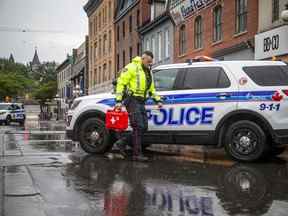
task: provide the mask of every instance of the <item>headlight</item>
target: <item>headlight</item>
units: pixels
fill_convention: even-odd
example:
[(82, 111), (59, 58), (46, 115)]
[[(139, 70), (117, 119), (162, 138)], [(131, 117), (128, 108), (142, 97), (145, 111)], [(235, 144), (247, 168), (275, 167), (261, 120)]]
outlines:
[(6, 113), (7, 112), (0, 112), (0, 115), (2, 115)]
[(72, 110), (76, 109), (81, 102), (81, 100), (74, 100), (73, 105), (72, 103), (71, 110)]

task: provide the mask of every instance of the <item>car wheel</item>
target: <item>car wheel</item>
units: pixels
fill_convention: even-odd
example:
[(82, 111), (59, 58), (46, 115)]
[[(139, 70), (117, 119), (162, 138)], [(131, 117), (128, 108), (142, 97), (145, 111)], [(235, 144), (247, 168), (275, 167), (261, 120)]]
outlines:
[(250, 162), (255, 161), (263, 157), (267, 151), (268, 147), (267, 140), (266, 136), (262, 128), (257, 124), (253, 122), (247, 120), (243, 120), (231, 124), (228, 128), (224, 141), (225, 150), (228, 155), (237, 160), (245, 162)]
[(106, 152), (110, 150), (112, 146), (112, 145), (110, 141), (109, 131), (106, 129), (104, 121), (98, 118), (89, 118), (82, 123), (80, 127), (80, 131), (79, 136), (80, 145), (85, 152), (92, 154), (101, 154)]
[(270, 153), (271, 156), (276, 156), (280, 155), (285, 152), (286, 148), (287, 147), (272, 147), (269, 153)]
[(5, 123), (6, 125), (10, 125), (11, 121), (11, 116), (9, 114), (6, 118)]

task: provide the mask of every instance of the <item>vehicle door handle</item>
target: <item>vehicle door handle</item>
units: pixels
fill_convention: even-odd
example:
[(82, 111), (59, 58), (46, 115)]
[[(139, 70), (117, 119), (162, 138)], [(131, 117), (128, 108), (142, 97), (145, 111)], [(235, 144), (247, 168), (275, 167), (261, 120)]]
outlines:
[(215, 97), (222, 99), (230, 98), (231, 96), (231, 94), (227, 93), (221, 93), (219, 94)]

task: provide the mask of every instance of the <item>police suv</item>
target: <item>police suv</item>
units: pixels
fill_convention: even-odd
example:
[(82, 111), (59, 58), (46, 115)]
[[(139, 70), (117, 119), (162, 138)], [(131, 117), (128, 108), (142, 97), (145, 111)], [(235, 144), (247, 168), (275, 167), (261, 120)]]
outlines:
[[(269, 155), (280, 155), (285, 149), (284, 144), (288, 144), (288, 66), (285, 62), (267, 61), (202, 61), (157, 66), (153, 71), (153, 75), (157, 92), (165, 99), (163, 108), (157, 110), (157, 106), (152, 100), (148, 100), (146, 105), (149, 122), (149, 130), (145, 136), (145, 144), (160, 144), (213, 145), (217, 147), (224, 147), (228, 155), (237, 160), (244, 161), (254, 161)], [(80, 142), (81, 147), (88, 153), (104, 153), (110, 149), (115, 139), (115, 132), (105, 129), (105, 113), (115, 105), (115, 95), (108, 93), (76, 98), (68, 114), (67, 131), (68, 137)]]
[(11, 122), (17, 122), (21, 125), (24, 125), (25, 123), (25, 118), (26, 118), (24, 106), (22, 104), (14, 103), (0, 103), (0, 123), (5, 123), (6, 125), (10, 125)]

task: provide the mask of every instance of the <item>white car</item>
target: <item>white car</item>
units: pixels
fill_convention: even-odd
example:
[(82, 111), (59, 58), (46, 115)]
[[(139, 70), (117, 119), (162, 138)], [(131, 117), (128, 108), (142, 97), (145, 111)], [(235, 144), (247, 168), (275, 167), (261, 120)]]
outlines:
[(10, 125), (11, 122), (17, 122), (21, 125), (24, 125), (25, 123), (26, 116), (24, 107), (22, 104), (14, 103), (0, 103), (0, 123), (5, 123), (6, 125)]
[[(160, 144), (213, 145), (220, 148), (224, 147), (228, 155), (237, 160), (244, 161), (254, 161), (269, 155), (279, 155), (285, 150), (284, 144), (288, 144), (288, 66), (285, 62), (267, 61), (222, 61), (194, 62), (165, 65), (154, 68), (153, 73), (157, 93), (165, 98), (164, 107), (158, 111), (156, 105), (149, 99), (146, 104), (149, 121), (149, 130), (145, 136), (145, 144)], [(112, 108), (115, 103), (115, 95), (108, 93), (76, 98), (68, 115), (67, 136), (80, 143), (83, 149), (89, 153), (104, 153), (110, 149), (115, 139), (115, 133), (105, 128), (105, 112)]]

